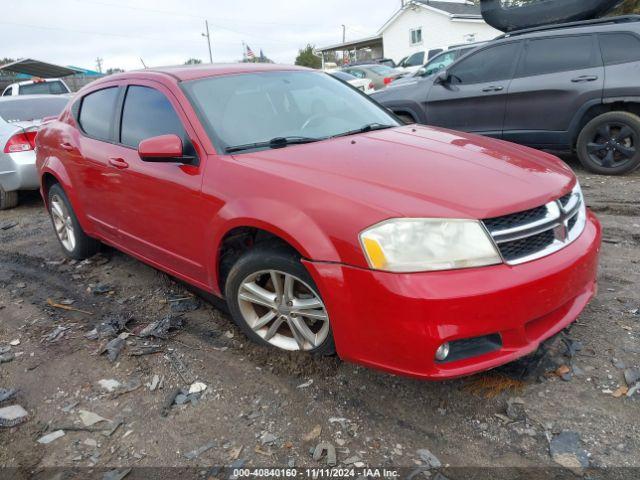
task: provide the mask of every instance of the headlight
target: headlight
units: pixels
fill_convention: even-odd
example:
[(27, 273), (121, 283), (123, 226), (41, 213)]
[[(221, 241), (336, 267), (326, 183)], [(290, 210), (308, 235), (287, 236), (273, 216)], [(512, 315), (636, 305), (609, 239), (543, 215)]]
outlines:
[(492, 241), (479, 221), (447, 219), (393, 219), (371, 227), (360, 234), (360, 241), (369, 265), (373, 269), (394, 272), (415, 272), (459, 269), (500, 264), (502, 260)]

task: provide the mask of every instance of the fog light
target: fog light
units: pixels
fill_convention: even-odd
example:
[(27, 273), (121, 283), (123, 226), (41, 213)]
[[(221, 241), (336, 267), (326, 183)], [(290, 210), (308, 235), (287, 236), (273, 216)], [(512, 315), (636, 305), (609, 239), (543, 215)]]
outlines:
[(436, 352), (436, 353), (435, 357), (437, 361), (445, 361), (449, 355), (450, 351), (450, 345), (449, 343), (445, 343), (440, 346)]

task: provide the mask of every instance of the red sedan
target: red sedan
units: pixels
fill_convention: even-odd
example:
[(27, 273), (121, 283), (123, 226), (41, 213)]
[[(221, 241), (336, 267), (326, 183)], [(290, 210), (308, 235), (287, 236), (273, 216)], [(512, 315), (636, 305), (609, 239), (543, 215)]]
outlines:
[(540, 343), (572, 323), (594, 295), (601, 236), (600, 224), (586, 208), (579, 184), (570, 169), (553, 156), (501, 141), (424, 126), (404, 126), (390, 113), (353, 88), (323, 73), (293, 67), (241, 64), (148, 70), (110, 76), (84, 87), (57, 120), (46, 124), (37, 136), (37, 159), (43, 196), (65, 254), (78, 260), (96, 253), (102, 241), (200, 289), (225, 298), (235, 322), (254, 341), (285, 350), (338, 355), (344, 359), (400, 374), (431, 379), (458, 377), (501, 365), (536, 350)]

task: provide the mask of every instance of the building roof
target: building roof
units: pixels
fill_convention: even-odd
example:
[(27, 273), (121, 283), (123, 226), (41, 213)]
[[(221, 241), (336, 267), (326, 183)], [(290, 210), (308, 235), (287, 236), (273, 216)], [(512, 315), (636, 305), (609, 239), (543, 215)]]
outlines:
[(480, 6), (470, 3), (463, 3), (434, 0), (413, 0), (416, 2), (445, 12), (451, 15), (475, 17), (481, 17), (481, 11)]
[(372, 37), (368, 37), (331, 45), (321, 47), (317, 47), (316, 50), (321, 52), (330, 51), (338, 51), (358, 49), (369, 47), (374, 47), (382, 45), (383, 40), (382, 36), (374, 36)]

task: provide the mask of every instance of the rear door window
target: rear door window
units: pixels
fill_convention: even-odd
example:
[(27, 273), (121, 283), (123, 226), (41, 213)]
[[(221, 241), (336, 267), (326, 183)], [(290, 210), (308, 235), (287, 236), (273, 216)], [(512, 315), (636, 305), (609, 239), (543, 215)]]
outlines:
[(577, 35), (573, 36), (558, 37), (535, 40), (529, 40), (526, 45), (524, 59), (522, 63), (521, 76), (534, 76), (574, 70), (580, 70), (598, 66), (600, 62), (594, 44), (592, 35)]
[(89, 136), (101, 140), (110, 140), (112, 136), (111, 132), (118, 96), (119, 89), (116, 87), (110, 87), (88, 94), (83, 98), (78, 119), (81, 129)]
[(128, 86), (122, 114), (121, 131), (121, 143), (136, 149), (142, 140), (166, 134), (174, 134), (186, 142), (186, 132), (179, 118), (172, 105), (164, 94), (159, 91), (149, 87), (139, 86)]
[(485, 83), (512, 79), (514, 65), (517, 60), (520, 49), (521, 42), (515, 42), (502, 44), (482, 50), (462, 60), (458, 63), (452, 66), (449, 72), (453, 77), (454, 83), (467, 84)]
[(605, 65), (611, 65), (636, 62), (640, 61), (640, 38), (632, 34), (624, 33), (613, 33), (611, 34), (600, 34), (599, 37), (602, 54)]

